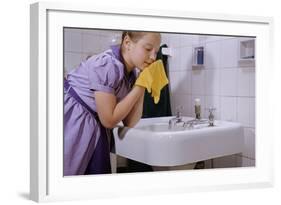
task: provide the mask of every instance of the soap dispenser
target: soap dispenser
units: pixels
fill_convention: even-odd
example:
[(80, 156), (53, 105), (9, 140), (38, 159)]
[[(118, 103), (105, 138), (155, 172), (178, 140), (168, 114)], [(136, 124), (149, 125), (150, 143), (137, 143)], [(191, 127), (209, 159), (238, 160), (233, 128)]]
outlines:
[(197, 50), (197, 64), (199, 65), (203, 65), (204, 63), (204, 52), (203, 47), (199, 47)]

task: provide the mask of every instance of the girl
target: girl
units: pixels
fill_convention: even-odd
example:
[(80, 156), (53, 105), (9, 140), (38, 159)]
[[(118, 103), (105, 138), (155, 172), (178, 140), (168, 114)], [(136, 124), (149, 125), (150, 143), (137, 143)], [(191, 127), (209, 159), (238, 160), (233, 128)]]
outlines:
[(142, 32), (123, 32), (121, 45), (117, 46), (113, 46), (108, 50), (98, 55), (90, 57), (87, 61), (81, 63), (79, 67), (68, 74), (64, 84), (64, 89), (65, 93), (64, 98), (64, 175), (98, 174), (111, 173), (110, 160), (109, 153), (108, 133), (121, 121), (128, 127), (133, 127), (141, 117), (143, 104), (144, 88), (140, 86), (133, 86), (136, 79), (136, 67), (141, 71), (156, 60), (156, 54), (159, 50), (161, 38), (160, 33)]

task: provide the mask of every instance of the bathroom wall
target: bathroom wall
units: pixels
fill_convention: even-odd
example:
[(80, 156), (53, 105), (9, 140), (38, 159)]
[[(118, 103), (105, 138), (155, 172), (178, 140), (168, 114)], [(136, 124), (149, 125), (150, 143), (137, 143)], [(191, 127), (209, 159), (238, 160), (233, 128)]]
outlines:
[[(203, 117), (208, 117), (208, 111), (204, 109), (212, 106), (216, 108), (215, 115), (216, 119), (239, 122), (244, 126), (245, 142), (245, 150), (241, 155), (237, 155), (215, 159), (214, 164), (215, 167), (236, 166), (255, 166), (255, 66), (253, 62), (249, 63), (239, 63), (239, 46), (240, 40), (244, 40), (248, 38), (217, 36), (191, 35), (177, 34), (163, 34), (163, 41), (168, 44), (172, 51), (172, 56), (169, 57), (169, 68), (172, 110), (175, 115), (177, 106), (183, 106), (182, 114), (188, 116), (194, 116), (194, 98), (200, 98), (201, 102)], [(192, 67), (193, 51), (193, 47), (204, 46), (204, 68), (198, 68)]]
[[(194, 98), (200, 98), (202, 107), (203, 117), (207, 117), (209, 112), (204, 109), (213, 106), (216, 108), (215, 117), (217, 119), (240, 122), (244, 126), (245, 142), (245, 149), (241, 155), (235, 155), (227, 157), (218, 158), (214, 160), (214, 167), (241, 166), (255, 166), (255, 67), (253, 63), (243, 65), (238, 62), (239, 41), (243, 38), (219, 36), (211, 36), (162, 33), (162, 43), (166, 43), (172, 50), (172, 56), (169, 56), (169, 71), (172, 110), (174, 115), (178, 106), (183, 106), (182, 114), (186, 116), (194, 116)], [(120, 42), (121, 32), (113, 31), (70, 29), (65, 29), (64, 40), (64, 66), (65, 73), (66, 72), (78, 66), (80, 62), (88, 56), (93, 55), (107, 49), (111, 45)], [(192, 68), (193, 48), (199, 46), (204, 46), (204, 68)]]
[(74, 68), (78, 66), (82, 60), (84, 60), (89, 56), (99, 53), (107, 49), (112, 45), (120, 42), (121, 38), (121, 32), (117, 31), (95, 30), (73, 29), (66, 28), (64, 34), (64, 69), (65, 73)]

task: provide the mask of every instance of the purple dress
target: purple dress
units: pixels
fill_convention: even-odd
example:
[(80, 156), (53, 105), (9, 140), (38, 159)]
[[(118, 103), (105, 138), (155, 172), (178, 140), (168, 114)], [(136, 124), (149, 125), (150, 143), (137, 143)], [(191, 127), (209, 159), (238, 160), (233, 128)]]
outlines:
[[(136, 69), (128, 75), (130, 76), (125, 75), (125, 68), (120, 51), (120, 46), (112, 46), (110, 49), (98, 55), (93, 56), (86, 61), (82, 62), (77, 69), (75, 69), (68, 73), (67, 80), (69, 87), (65, 87), (64, 92), (64, 176), (71, 175), (94, 174), (98, 174), (111, 173), (110, 161), (109, 154), (108, 131), (102, 126), (96, 113), (96, 108), (94, 92), (99, 91), (110, 93), (116, 96), (118, 102), (127, 95), (135, 81), (136, 77)], [(75, 91), (74, 93), (69, 90)]]

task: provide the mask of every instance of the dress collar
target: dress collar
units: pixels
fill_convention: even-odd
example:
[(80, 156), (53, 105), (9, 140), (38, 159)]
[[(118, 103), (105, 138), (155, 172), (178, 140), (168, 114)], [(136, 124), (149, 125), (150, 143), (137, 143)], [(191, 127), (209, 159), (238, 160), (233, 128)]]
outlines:
[(124, 60), (121, 53), (121, 46), (119, 45), (113, 45), (112, 44), (111, 49), (115, 57), (123, 64), (124, 74), (124, 75), (126, 79), (127, 80), (131, 83), (133, 83), (135, 80), (137, 76), (136, 68), (133, 69), (132, 72), (131, 71), (127, 77), (126, 72), (126, 68)]
[(115, 57), (121, 62), (125, 65), (124, 62), (124, 60), (121, 54), (121, 49), (120, 45), (113, 45), (112, 44), (111, 49)]

